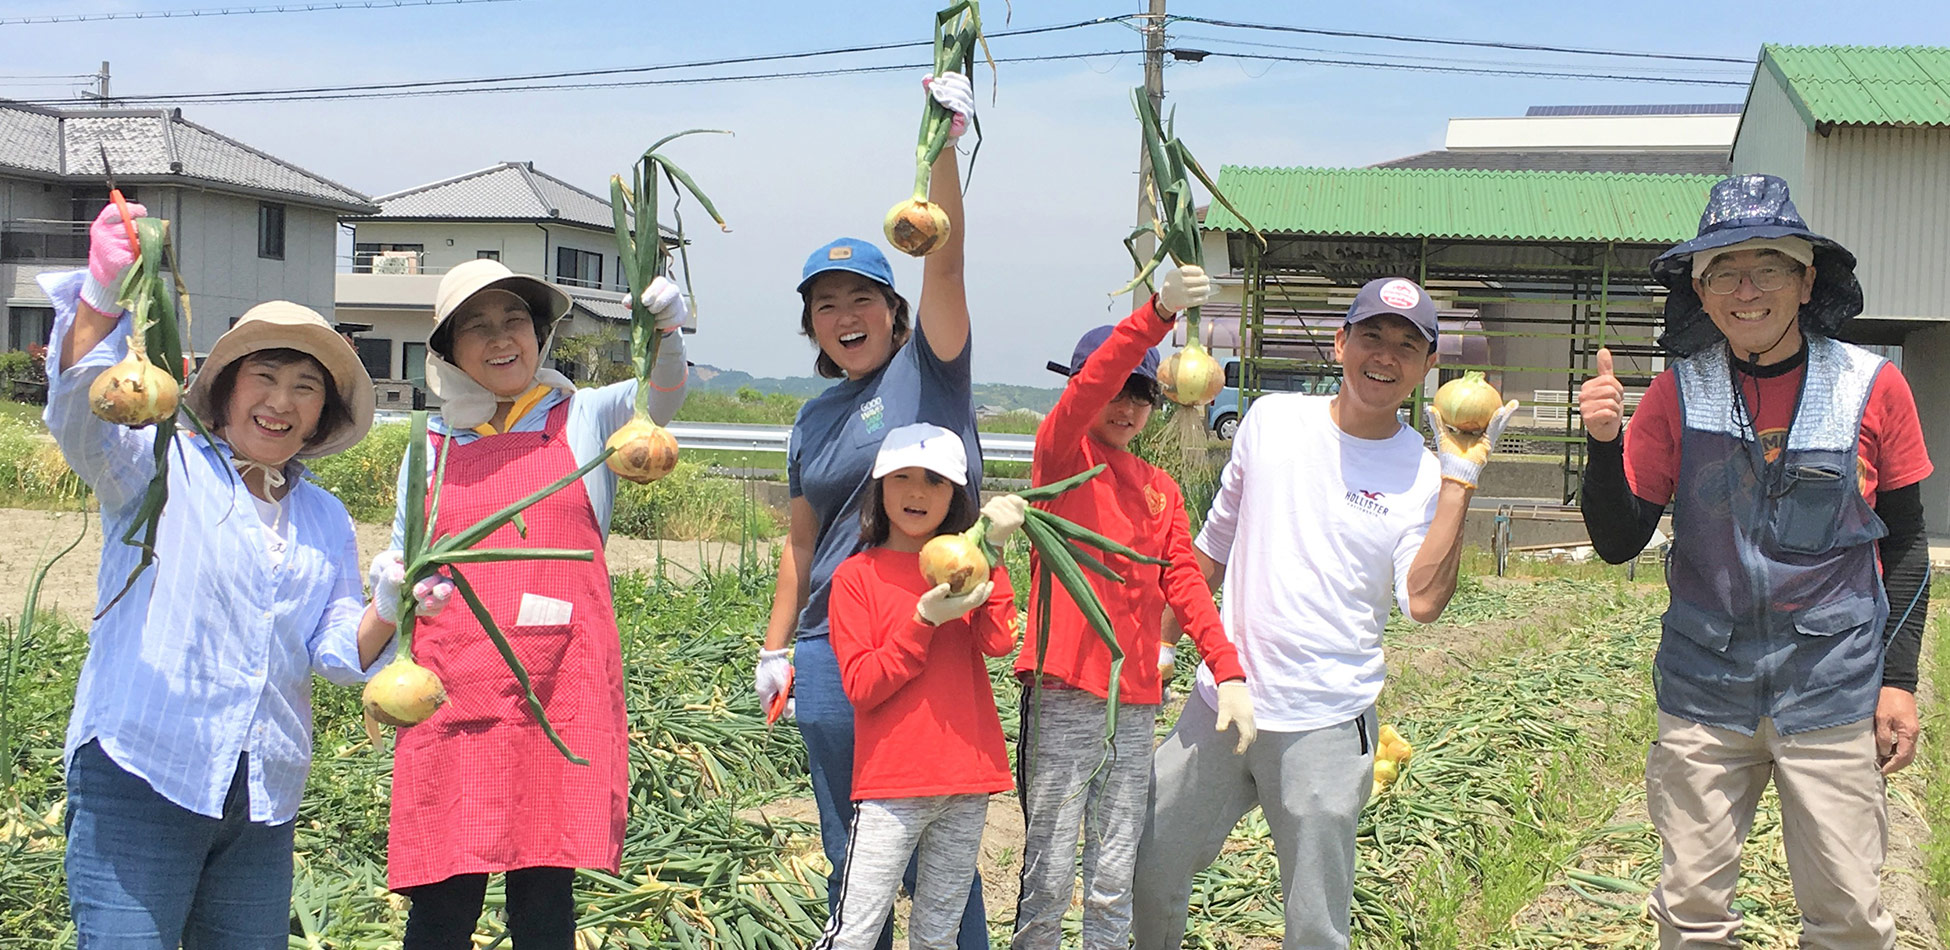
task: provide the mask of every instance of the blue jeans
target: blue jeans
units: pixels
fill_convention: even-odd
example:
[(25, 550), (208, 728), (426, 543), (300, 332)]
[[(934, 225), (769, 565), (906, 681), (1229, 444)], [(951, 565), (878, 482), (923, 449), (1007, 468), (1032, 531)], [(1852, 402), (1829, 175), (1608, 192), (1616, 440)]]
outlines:
[(76, 750), (68, 770), (66, 873), (79, 950), (177, 950), (260, 950), (287, 947), (290, 930), (294, 823), (267, 825), (250, 822), (246, 767), (242, 756), (225, 802), (223, 819), (208, 818), (174, 804), (110, 759), (94, 741)]
[[(854, 815), (852, 784), (854, 745), (854, 710), (845, 695), (835, 655), (827, 638), (798, 639), (794, 657), (795, 719), (808, 752), (810, 775), (819, 815), (823, 850), (831, 865), (827, 888), (830, 913), (839, 898), (849, 831)], [(979, 873), (973, 882), (958, 934), (958, 950), (986, 950), (990, 947)], [(876, 946), (880, 950), (890, 950), (892, 939), (891, 915)], [(915, 867), (911, 860), (902, 882), (911, 895), (915, 885)]]

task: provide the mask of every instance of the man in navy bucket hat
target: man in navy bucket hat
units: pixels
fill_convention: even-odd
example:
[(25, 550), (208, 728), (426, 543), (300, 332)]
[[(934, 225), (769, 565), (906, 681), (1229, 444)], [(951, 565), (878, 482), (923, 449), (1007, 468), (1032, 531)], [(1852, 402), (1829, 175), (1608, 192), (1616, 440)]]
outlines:
[(1650, 270), (1669, 290), (1662, 344), (1674, 358), (1647, 390), (1626, 428), (1622, 388), (1605, 349), (1579, 397), (1588, 440), (1581, 508), (1594, 545), (1604, 560), (1619, 564), (1638, 555), (1670, 505), (1674, 538), (1667, 578), (1671, 597), (1654, 666), (1659, 731), (1647, 757), (1648, 809), (1664, 843), (1661, 880), (1648, 901), (1663, 948), (1736, 947), (1741, 916), (1732, 909), (1742, 842), (1770, 778), (1779, 792), (1785, 845), (1803, 928), (1801, 947), (1892, 948), (1896, 928), (1879, 895), (1887, 831), (1884, 778), (1913, 760), (1919, 727), (1914, 694), (1927, 592), (1928, 557), (1919, 484), (1931, 472), (1910, 387), (1892, 363), (1834, 337), (1864, 305), (1852, 253), (1806, 227), (1778, 177), (1744, 174), (1714, 185), (1696, 237), (1658, 256)]

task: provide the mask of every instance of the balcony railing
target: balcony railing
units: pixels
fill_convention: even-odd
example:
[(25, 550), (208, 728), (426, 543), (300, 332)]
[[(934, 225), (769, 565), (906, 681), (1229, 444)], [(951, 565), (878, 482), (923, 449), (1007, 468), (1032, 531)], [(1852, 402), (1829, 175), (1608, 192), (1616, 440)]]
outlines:
[(88, 248), (88, 222), (40, 219), (0, 219), (0, 262), (14, 263), (49, 260), (86, 260)]

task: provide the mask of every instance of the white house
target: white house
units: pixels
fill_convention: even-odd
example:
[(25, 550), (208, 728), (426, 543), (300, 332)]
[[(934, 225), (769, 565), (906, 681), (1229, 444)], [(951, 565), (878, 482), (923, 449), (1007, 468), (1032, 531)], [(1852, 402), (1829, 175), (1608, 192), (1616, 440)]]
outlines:
[(337, 216), (376, 210), (367, 196), (184, 119), (178, 109), (50, 109), (0, 99), (0, 296), (5, 318), (0, 343), (13, 350), (46, 340), (53, 310), (34, 280), (41, 273), (83, 266), (87, 250), (86, 227), (108, 200), (102, 157), (104, 148), (119, 188), (153, 216), (170, 220), (175, 256), (193, 302), (189, 347), (201, 353), (247, 308), (269, 299), (289, 299), (329, 315), (332, 309)]

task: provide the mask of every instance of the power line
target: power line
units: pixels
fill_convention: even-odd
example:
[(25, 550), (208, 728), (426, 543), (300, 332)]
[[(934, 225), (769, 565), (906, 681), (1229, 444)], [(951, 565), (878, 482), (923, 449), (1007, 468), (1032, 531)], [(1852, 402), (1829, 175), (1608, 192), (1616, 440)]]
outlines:
[(72, 79), (95, 79), (97, 74), (91, 73), (89, 74), (34, 74), (0, 75), (0, 80), (49, 80)]
[[(506, 76), (329, 86), (280, 88), (222, 92), (134, 95), (113, 97), (117, 102), (168, 101), (173, 102), (282, 101), (265, 97), (292, 96), (294, 102), (316, 97), (312, 94), (374, 91), (387, 92), (448, 86), (485, 85), (604, 76), (735, 65), (883, 51), (931, 46), (933, 39), (653, 65), (536, 73)], [(1119, 22), (1128, 18), (1120, 16), (1099, 18), (1055, 25), (986, 33), (987, 38), (998, 39), (1048, 33)]]
[(1175, 58), (1194, 61), (1212, 57), (1224, 57), (1273, 62), (1285, 62), (1317, 65), (1433, 72), (1560, 79), (1641, 82), (1647, 83), (1747, 87), (1746, 81), (1664, 77), (1640, 75), (1470, 67), (1449, 65), (1398, 63), (1312, 57), (1297, 57), (1237, 52), (1175, 48), (1168, 50)]
[(1414, 36), (1361, 31), (1336, 30), (1222, 20), (1189, 16), (1173, 16), (1172, 21), (1199, 23), (1218, 27), (1245, 29), (1410, 43), (1459, 46), (1614, 57), (1731, 63), (1751, 66), (1753, 61), (1749, 59), (1704, 55), (1611, 50), (1575, 47), (1566, 47), (1496, 41), (1483, 41)]
[(390, 9), (406, 7), (456, 5), (478, 3), (518, 2), (518, 0), (343, 0), (343, 2), (316, 2), (270, 6), (206, 8), (164, 11), (135, 11), (12, 17), (0, 18), (0, 26), (126, 20), (188, 18), (350, 10)]
[[(1546, 68), (1553, 64), (1513, 60), (1478, 60), (1439, 56), (1419, 56), (1397, 53), (1374, 53), (1362, 55), (1384, 56), (1390, 59), (1470, 66), (1526, 68)], [(1177, 34), (1174, 39), (1186, 42), (1209, 43), (1255, 48), (1276, 49), (1336, 55), (1349, 55), (1348, 50), (1181, 34)], [(1688, 67), (1615, 65), (1606, 68), (1629, 70), (1663, 70), (1668, 73), (1732, 76), (1743, 72), (1721, 67)]]

